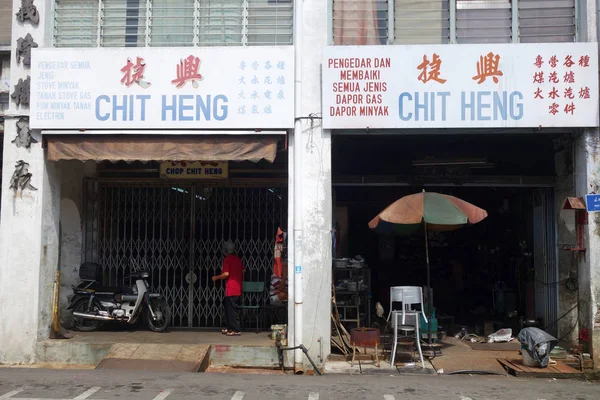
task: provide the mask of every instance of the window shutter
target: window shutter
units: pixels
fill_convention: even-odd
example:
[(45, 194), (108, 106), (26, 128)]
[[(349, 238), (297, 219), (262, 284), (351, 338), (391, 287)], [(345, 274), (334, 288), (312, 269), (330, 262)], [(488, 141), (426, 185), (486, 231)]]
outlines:
[(462, 44), (475, 43), (510, 43), (512, 40), (512, 17), (511, 4), (510, 0), (457, 0), (456, 5), (456, 32), (457, 42)]
[(194, 33), (196, 9), (194, 0), (180, 0), (175, 2), (168, 0), (152, 0), (150, 41), (150, 45), (155, 47), (176, 46), (192, 46), (194, 43)]
[(54, 42), (56, 47), (93, 47), (97, 46), (98, 22), (98, 1), (87, 0), (55, 0), (54, 23)]
[(248, 44), (255, 45), (289, 45), (293, 44), (293, 0), (248, 0)]
[(525, 43), (562, 42), (574, 42), (576, 34), (575, 25), (575, 0), (519, 0), (519, 28), (520, 42)]
[(244, 19), (244, 15), (243, 0), (200, 0), (199, 21), (199, 45), (203, 46), (242, 45), (242, 35)]
[[(292, 45), (293, 7), (293, 0), (95, 0), (55, 0), (54, 44), (58, 47), (141, 47), (145, 46), (166, 47), (239, 45)], [(98, 19), (101, 25), (98, 30)]]
[(101, 35), (101, 46), (106, 47), (136, 47), (145, 45), (146, 17), (146, 0), (101, 0), (103, 15), (101, 21), (102, 26)]
[(11, 33), (12, 23), (14, 16), (12, 11), (13, 1), (11, 0), (0, 0), (0, 46), (6, 46), (10, 45), (11, 39)]
[(449, 42), (450, 31), (449, 28), (449, 0), (395, 0), (395, 15), (394, 24), (395, 44), (444, 44)]
[(333, 0), (333, 34), (334, 44), (339, 45), (368, 45), (387, 44), (388, 38), (388, 0)]

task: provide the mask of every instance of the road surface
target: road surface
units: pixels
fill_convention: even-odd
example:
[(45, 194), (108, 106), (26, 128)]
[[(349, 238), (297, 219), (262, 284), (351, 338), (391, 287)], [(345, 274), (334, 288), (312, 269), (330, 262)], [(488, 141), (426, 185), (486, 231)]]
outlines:
[(464, 400), (506, 399), (515, 400), (548, 400), (552, 399), (595, 400), (600, 399), (600, 384), (580, 381), (537, 379), (522, 379), (509, 377), (469, 376), (379, 375), (340, 375), (312, 376), (200, 373), (196, 374), (150, 373), (131, 371), (59, 370), (0, 368), (0, 400), (39, 400), (43, 399), (62, 400), (163, 400), (196, 399), (243, 400), (265, 399), (306, 400), (324, 400), (328, 399), (351, 400), (359, 399), (396, 400), (404, 399), (417, 400), (441, 399)]

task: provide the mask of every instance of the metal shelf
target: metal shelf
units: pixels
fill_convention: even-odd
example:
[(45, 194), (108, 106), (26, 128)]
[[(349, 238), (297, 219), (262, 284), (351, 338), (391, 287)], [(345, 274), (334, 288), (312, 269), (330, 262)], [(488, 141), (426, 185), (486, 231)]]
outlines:
[[(353, 291), (347, 290), (335, 290), (336, 298), (341, 297), (346, 301), (350, 298), (354, 304), (337, 305), (340, 315), (340, 321), (346, 323), (352, 323), (357, 327), (361, 327), (361, 315), (366, 315), (366, 325), (370, 327), (371, 321), (371, 303), (369, 294), (371, 287), (371, 278), (370, 269), (367, 267), (359, 268), (348, 267), (344, 268), (333, 268), (332, 273), (334, 284), (338, 283), (342, 279), (348, 279), (356, 282), (357, 290)], [(365, 289), (360, 289), (360, 279), (368, 287)]]

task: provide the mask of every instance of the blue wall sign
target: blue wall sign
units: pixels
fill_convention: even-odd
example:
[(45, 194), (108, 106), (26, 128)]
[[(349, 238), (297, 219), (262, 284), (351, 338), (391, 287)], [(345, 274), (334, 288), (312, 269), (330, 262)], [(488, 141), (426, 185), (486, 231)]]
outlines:
[(590, 194), (586, 195), (586, 208), (588, 212), (600, 212), (600, 194)]

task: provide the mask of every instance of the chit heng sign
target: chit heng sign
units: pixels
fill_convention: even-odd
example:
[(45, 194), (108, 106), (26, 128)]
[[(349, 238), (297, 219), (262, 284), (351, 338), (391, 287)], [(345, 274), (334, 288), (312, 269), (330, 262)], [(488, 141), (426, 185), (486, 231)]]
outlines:
[(162, 162), (160, 166), (160, 174), (161, 178), (178, 179), (191, 179), (206, 180), (223, 179), (228, 178), (228, 162), (204, 161), (191, 162), (179, 161), (171, 161), (167, 162)]
[(333, 46), (325, 48), (323, 62), (323, 125), (325, 129), (361, 129), (523, 127), (587, 127), (598, 126), (598, 52), (596, 43), (555, 43), (549, 44), (504, 44), (393, 46)]
[(272, 47), (144, 48), (33, 49), (32, 58), (30, 127), (34, 129), (118, 129), (127, 130), (162, 129), (281, 129), (292, 128), (294, 123), (294, 69), (293, 46)]

